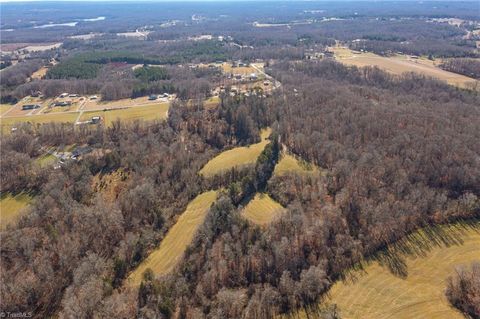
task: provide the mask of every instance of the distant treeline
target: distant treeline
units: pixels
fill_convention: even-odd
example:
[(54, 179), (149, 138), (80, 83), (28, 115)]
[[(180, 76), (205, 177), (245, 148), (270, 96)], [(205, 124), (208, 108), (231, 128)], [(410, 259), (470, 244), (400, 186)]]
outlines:
[(470, 77), (477, 79), (480, 79), (480, 61), (475, 59), (449, 59), (445, 61), (439, 66), (443, 69)]
[(226, 60), (225, 51), (221, 43), (214, 41), (199, 41), (186, 46), (180, 49), (161, 56), (132, 51), (98, 51), (79, 54), (71, 58), (67, 58), (52, 68), (47, 72), (46, 78), (51, 79), (94, 79), (103, 65), (110, 63), (145, 64), (160, 65), (173, 65), (181, 63), (189, 62), (196, 58), (204, 56), (207, 61), (222, 61)]

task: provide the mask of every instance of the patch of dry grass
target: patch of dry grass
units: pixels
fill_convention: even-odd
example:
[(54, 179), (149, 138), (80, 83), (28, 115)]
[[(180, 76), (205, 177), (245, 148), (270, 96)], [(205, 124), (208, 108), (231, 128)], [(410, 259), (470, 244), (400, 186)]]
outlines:
[(285, 210), (281, 205), (271, 198), (268, 194), (262, 193), (257, 193), (254, 197), (246, 206), (242, 211), (242, 216), (251, 222), (258, 225), (267, 225), (284, 212)]
[(282, 151), (281, 157), (279, 161), (275, 167), (274, 174), (276, 176), (281, 176), (286, 174), (290, 172), (296, 173), (302, 175), (319, 174), (320, 172), (319, 168), (313, 164), (303, 161), (292, 155)]
[(228, 150), (221, 153), (212, 159), (200, 170), (200, 174), (206, 177), (211, 177), (215, 175), (226, 171), (236, 167), (241, 167), (255, 164), (258, 157), (269, 142), (268, 139), (271, 133), (271, 129), (266, 129), (261, 132), (261, 142), (244, 147), (239, 147)]
[(41, 114), (29, 116), (8, 117), (0, 119), (0, 123), (3, 133), (7, 132), (18, 123), (24, 123), (28, 122), (34, 125), (38, 124), (42, 124), (51, 122), (64, 123), (69, 123), (73, 124), (78, 114), (73, 112), (71, 113), (61, 113)]

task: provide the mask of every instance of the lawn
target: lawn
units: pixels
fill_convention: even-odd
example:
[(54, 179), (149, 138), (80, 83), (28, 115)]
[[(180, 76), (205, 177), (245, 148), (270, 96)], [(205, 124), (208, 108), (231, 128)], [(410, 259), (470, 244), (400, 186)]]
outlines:
[(268, 138), (271, 133), (271, 129), (266, 129), (261, 132), (261, 142), (244, 147), (239, 147), (228, 150), (221, 153), (208, 162), (199, 172), (202, 175), (206, 177), (211, 177), (215, 175), (231, 169), (234, 167), (240, 167), (255, 164), (258, 157), (265, 147), (269, 142)]
[(53, 155), (49, 153), (47, 153), (37, 158), (35, 161), (37, 163), (42, 167), (45, 167), (50, 165), (56, 162), (56, 157)]
[(203, 223), (211, 205), (213, 204), (217, 197), (217, 191), (209, 191), (199, 195), (189, 203), (184, 213), (178, 219), (174, 226), (169, 230), (157, 249), (156, 249), (128, 276), (128, 285), (137, 286), (141, 283), (144, 271), (150, 268), (157, 276), (170, 273), (182, 258), (185, 251), (192, 241), (198, 229)]
[(79, 121), (85, 121), (89, 120), (94, 116), (101, 116), (106, 124), (109, 125), (113, 122), (118, 119), (123, 120), (143, 120), (166, 119), (168, 116), (168, 111), (170, 104), (169, 102), (162, 103), (151, 105), (137, 106), (123, 109), (119, 109), (104, 111), (92, 111), (84, 112), (81, 117)]
[[(480, 221), (470, 225), (460, 224), (431, 228), (427, 231), (423, 230), (414, 233), (398, 243), (389, 247), (387, 251), (377, 254), (376, 259), (364, 264), (364, 270), (356, 270), (349, 274), (346, 280), (338, 282), (331, 288), (326, 303), (336, 304), (342, 319), (379, 318), (414, 319), (416, 318), (457, 319), (465, 318), (457, 310), (451, 307), (444, 295), (447, 277), (454, 273), (456, 265), (469, 265), (473, 260), (480, 260)], [(307, 318), (303, 312), (299, 318)]]
[(277, 164), (274, 171), (274, 176), (281, 176), (286, 174), (290, 172), (296, 173), (302, 175), (317, 174), (321, 172), (318, 167), (312, 164), (305, 161), (299, 159), (294, 156), (284, 152), (282, 152), (280, 161)]
[(29, 194), (21, 193), (14, 196), (9, 193), (6, 194), (2, 194), (0, 198), (0, 229), (5, 229), (8, 224), (12, 224), (18, 219), (23, 208), (24, 208), (31, 202), (32, 198)]
[(274, 200), (267, 194), (261, 193), (257, 193), (254, 198), (250, 201), (242, 211), (242, 216), (251, 222), (258, 225), (266, 225), (271, 222), (282, 213), (286, 210), (278, 203)]

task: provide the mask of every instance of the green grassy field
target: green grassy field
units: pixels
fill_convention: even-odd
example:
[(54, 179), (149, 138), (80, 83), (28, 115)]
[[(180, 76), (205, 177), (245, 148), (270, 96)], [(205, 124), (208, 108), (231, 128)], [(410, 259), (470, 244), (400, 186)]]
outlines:
[(94, 116), (101, 116), (106, 124), (109, 125), (118, 119), (123, 120), (141, 120), (139, 119), (147, 120), (162, 119), (166, 119), (168, 115), (168, 111), (170, 104), (169, 102), (168, 102), (151, 105), (137, 106), (129, 108), (113, 110), (105, 111), (88, 111), (83, 113), (79, 121), (85, 121), (89, 120)]
[(274, 175), (277, 176), (285, 175), (287, 173), (292, 172), (303, 175), (316, 174), (321, 173), (318, 167), (310, 163), (305, 162), (298, 159), (292, 155), (287, 153), (283, 152), (280, 160), (277, 164), (274, 171)]
[(152, 252), (129, 276), (127, 280), (127, 284), (133, 286), (137, 286), (141, 283), (144, 271), (150, 268), (156, 276), (161, 275), (171, 272), (181, 259), (186, 249), (190, 244), (193, 239), (195, 234), (199, 227), (204, 221), (210, 207), (217, 198), (217, 191), (209, 191), (199, 195), (189, 203), (184, 213), (179, 218), (175, 225), (169, 230), (157, 249)]
[(6, 194), (2, 194), (0, 198), (0, 229), (4, 229), (9, 224), (15, 223), (15, 222), (19, 217), (21, 213), (23, 208), (24, 208), (31, 202), (32, 198), (30, 195), (23, 193), (18, 194), (14, 196), (8, 193)]
[(265, 147), (269, 142), (268, 138), (271, 133), (271, 129), (266, 129), (261, 132), (261, 142), (244, 147), (239, 147), (228, 150), (221, 153), (208, 162), (199, 172), (202, 175), (206, 177), (211, 177), (215, 175), (231, 169), (234, 167), (240, 167), (255, 164), (258, 157)]
[[(399, 319), (418, 319), (422, 318), (449, 319), (460, 319), (465, 317), (455, 309), (451, 307), (444, 295), (447, 277), (454, 273), (455, 267), (459, 265), (467, 265), (476, 260), (480, 260), (480, 221), (470, 225), (457, 224), (433, 228), (416, 232), (392, 246), (386, 251), (377, 255), (375, 259), (365, 264), (364, 270), (357, 270), (349, 273), (346, 280), (337, 282), (331, 289), (326, 303), (337, 304), (342, 319), (392, 318)], [(304, 313), (300, 313), (300, 318), (307, 318)], [(315, 315), (309, 318), (317, 318)]]
[(242, 212), (242, 216), (251, 222), (260, 225), (265, 225), (271, 222), (283, 212), (286, 210), (278, 203), (274, 200), (267, 194), (261, 194), (257, 193), (253, 199), (249, 202)]

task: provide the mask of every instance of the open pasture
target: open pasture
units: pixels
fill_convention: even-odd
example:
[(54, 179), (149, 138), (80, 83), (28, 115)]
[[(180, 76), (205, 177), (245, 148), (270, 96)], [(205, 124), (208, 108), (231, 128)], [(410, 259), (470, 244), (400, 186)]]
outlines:
[(182, 213), (175, 224), (169, 230), (157, 249), (156, 249), (130, 274), (127, 280), (127, 284), (134, 286), (139, 286), (143, 278), (143, 273), (149, 268), (153, 271), (156, 276), (167, 274), (173, 270), (183, 256), (184, 252), (191, 243), (199, 227), (204, 221), (209, 209), (217, 197), (217, 191), (209, 191), (199, 195), (189, 203), (184, 213)]
[(413, 59), (403, 55), (397, 55), (390, 57), (385, 57), (370, 53), (355, 52), (345, 47), (335, 47), (331, 49), (334, 53), (337, 60), (342, 63), (347, 65), (351, 65), (359, 67), (372, 66), (376, 66), (384, 70), (393, 74), (399, 75), (406, 72), (415, 72), (426, 76), (433, 77), (446, 82), (449, 84), (461, 87), (465, 87), (477, 82), (476, 80), (468, 77), (441, 69), (436, 66), (434, 62), (424, 58)]
[(20, 216), (23, 209), (31, 202), (32, 198), (29, 194), (22, 193), (15, 195), (8, 193), (5, 194), (1, 194), (0, 199), (0, 229), (5, 229), (8, 224), (12, 224), (16, 222)]
[(206, 177), (211, 177), (215, 175), (229, 170), (235, 167), (241, 167), (255, 164), (258, 157), (268, 143), (268, 138), (271, 133), (271, 129), (266, 129), (261, 132), (261, 142), (247, 146), (234, 148), (221, 153), (212, 159), (200, 170), (200, 174)]
[[(460, 319), (465, 317), (455, 309), (451, 307), (444, 295), (447, 278), (454, 273), (456, 265), (469, 265), (472, 261), (480, 259), (480, 221), (470, 224), (456, 224), (436, 227), (415, 232), (387, 249), (379, 253), (370, 261), (365, 263), (363, 269), (354, 270), (348, 274), (346, 280), (338, 282), (331, 288), (326, 303), (337, 305), (341, 318), (350, 319), (385, 318), (407, 319), (425, 318), (448, 319)], [(305, 313), (300, 313), (300, 318), (306, 318)], [(309, 318), (317, 318), (315, 315)]]
[(286, 210), (278, 203), (274, 200), (267, 194), (261, 193), (257, 193), (254, 197), (245, 207), (242, 212), (242, 216), (251, 222), (258, 225), (267, 225)]

